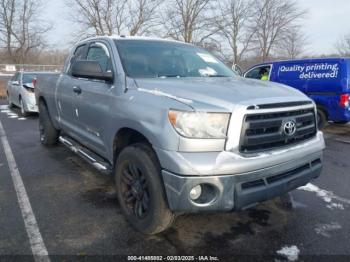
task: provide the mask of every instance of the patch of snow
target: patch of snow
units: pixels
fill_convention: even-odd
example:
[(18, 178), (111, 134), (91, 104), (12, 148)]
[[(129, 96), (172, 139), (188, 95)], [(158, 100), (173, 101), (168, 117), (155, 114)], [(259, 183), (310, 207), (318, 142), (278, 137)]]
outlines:
[(21, 118), (18, 118), (18, 120), (25, 120), (27, 119), (23, 117), (19, 117)]
[(333, 210), (333, 209), (337, 209), (344, 210), (344, 206), (342, 204), (336, 203), (332, 203), (326, 206), (326, 207)]
[(335, 222), (334, 222), (330, 224), (321, 224), (316, 227), (315, 230), (316, 233), (321, 235), (325, 237), (331, 237), (330, 232), (331, 231), (340, 230), (342, 228), (341, 225)]
[(18, 118), (18, 116), (16, 115), (13, 115), (9, 116), (9, 118), (14, 119), (14, 118)]
[(343, 203), (350, 205), (350, 200), (342, 197), (340, 197), (334, 194), (333, 192), (322, 189), (310, 183), (307, 184), (307, 185), (297, 188), (300, 190), (304, 190), (304, 191), (316, 193), (317, 196), (321, 198), (325, 202), (328, 204), (327, 207), (330, 208), (330, 207), (335, 208), (344, 209), (344, 207), (343, 206), (336, 203), (332, 203), (333, 200), (336, 200)]
[(290, 261), (297, 261), (300, 253), (300, 251), (297, 246), (293, 245), (294, 246), (285, 246), (276, 253), (287, 258), (289, 262)]
[(188, 99), (177, 97), (173, 95), (166, 93), (156, 89), (151, 90), (142, 88), (138, 88), (139, 91), (149, 93), (158, 96), (162, 96), (170, 98), (186, 104), (190, 104), (194, 102), (193, 101)]

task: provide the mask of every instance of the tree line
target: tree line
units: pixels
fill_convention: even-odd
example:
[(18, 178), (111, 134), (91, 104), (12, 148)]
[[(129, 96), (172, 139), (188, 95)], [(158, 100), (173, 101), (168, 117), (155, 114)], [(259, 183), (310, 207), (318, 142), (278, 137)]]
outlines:
[[(260, 62), (278, 58), (294, 59), (306, 55), (307, 37), (302, 30), (302, 24), (307, 21), (307, 11), (299, 6), (297, 0), (65, 0), (69, 11), (69, 18), (80, 30), (75, 35), (75, 40), (97, 35), (125, 35), (154, 36), (173, 39), (194, 44), (209, 49), (228, 63), (245, 64), (249, 61)], [(51, 59), (47, 47), (46, 33), (53, 28), (50, 23), (42, 19), (40, 14), (44, 10), (42, 0), (1, 0), (0, 13), (0, 36), (1, 58), (5, 61), (16, 63), (26, 63), (41, 60), (51, 60), (62, 63), (62, 52), (53, 52)], [(340, 55), (348, 54), (350, 50), (350, 35), (340, 40), (336, 45)]]
[(249, 56), (259, 57), (263, 62), (278, 54), (290, 58), (295, 58), (303, 53), (303, 34), (301, 30), (301, 24), (306, 17), (307, 11), (302, 9), (295, 0), (130, 0), (69, 0), (73, 8), (72, 15), (73, 21), (80, 25), (81, 31), (79, 36), (124, 34), (129, 35), (154, 35), (191, 43), (208, 48), (220, 55), (226, 61), (231, 61), (238, 64)]

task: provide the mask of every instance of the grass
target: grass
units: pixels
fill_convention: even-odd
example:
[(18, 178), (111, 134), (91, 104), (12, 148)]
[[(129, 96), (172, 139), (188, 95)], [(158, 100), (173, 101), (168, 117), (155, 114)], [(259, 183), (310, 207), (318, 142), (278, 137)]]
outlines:
[(0, 80), (0, 98), (6, 98), (6, 81)]

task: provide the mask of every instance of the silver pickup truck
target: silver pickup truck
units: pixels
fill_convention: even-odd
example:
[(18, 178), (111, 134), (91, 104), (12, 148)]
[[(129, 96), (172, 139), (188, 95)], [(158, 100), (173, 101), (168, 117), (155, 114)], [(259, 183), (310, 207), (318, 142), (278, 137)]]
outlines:
[(315, 104), (298, 90), (278, 84), (241, 78), (214, 56), (207, 51), (189, 44), (167, 40), (133, 37), (97, 37), (82, 41), (74, 47), (60, 75), (52, 75), (38, 79), (36, 93), (39, 108), (40, 136), (43, 145), (52, 146), (59, 141), (89, 162), (100, 171), (114, 174), (119, 202), (126, 217), (135, 228), (146, 234), (159, 233), (170, 226), (176, 214), (195, 212), (243, 210), (302, 186), (320, 175), (322, 167), (322, 153), (325, 146), (322, 132), (318, 131), (315, 116)]

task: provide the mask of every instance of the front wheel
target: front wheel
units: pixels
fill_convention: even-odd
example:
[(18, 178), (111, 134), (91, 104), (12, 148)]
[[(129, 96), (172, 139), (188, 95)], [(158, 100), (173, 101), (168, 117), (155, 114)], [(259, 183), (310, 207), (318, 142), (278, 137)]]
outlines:
[(52, 123), (49, 115), (48, 110), (44, 102), (40, 101), (39, 104), (39, 122), (40, 140), (43, 145), (48, 146), (52, 146), (57, 144), (59, 135), (59, 130), (58, 130), (54, 127)]
[(133, 227), (144, 234), (156, 234), (165, 230), (170, 227), (174, 220), (174, 215), (169, 209), (167, 205), (163, 184), (161, 178), (161, 169), (155, 154), (151, 148), (145, 144), (134, 144), (123, 149), (118, 158), (116, 164), (115, 176), (118, 199), (124, 214)]
[(14, 106), (14, 105), (11, 101), (10, 96), (7, 90), (7, 98), (9, 106), (9, 108), (13, 108)]

